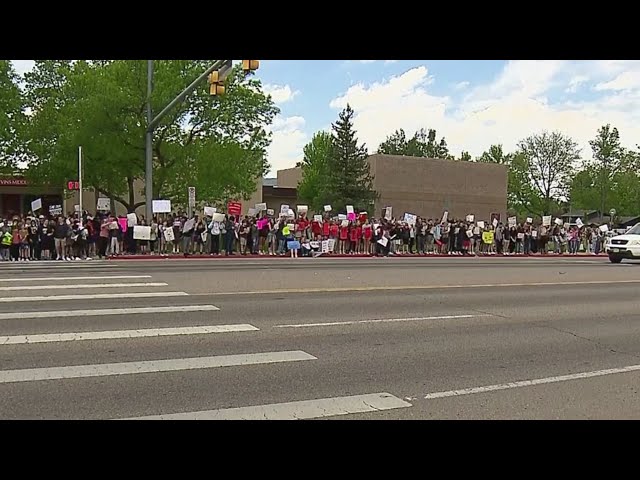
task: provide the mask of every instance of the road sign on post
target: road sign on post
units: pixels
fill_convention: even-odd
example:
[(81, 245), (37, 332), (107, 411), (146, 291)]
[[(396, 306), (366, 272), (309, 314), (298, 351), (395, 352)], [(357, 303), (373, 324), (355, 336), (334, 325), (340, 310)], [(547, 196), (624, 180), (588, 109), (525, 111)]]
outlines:
[(195, 206), (196, 200), (196, 194), (195, 187), (189, 187), (188, 190), (188, 205), (189, 209), (188, 214), (189, 218), (191, 218), (193, 212), (192, 211)]

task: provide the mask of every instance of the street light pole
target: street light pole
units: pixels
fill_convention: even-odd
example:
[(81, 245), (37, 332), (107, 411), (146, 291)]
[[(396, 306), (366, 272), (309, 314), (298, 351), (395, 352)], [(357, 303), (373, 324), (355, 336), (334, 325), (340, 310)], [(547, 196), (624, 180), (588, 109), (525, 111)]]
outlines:
[(153, 88), (153, 79), (154, 69), (153, 60), (147, 60), (147, 101), (146, 105), (147, 121), (147, 126), (145, 142), (145, 201), (147, 222), (149, 222), (153, 215), (152, 209), (153, 191), (153, 184), (152, 180), (153, 170), (153, 154), (152, 149), (153, 133), (155, 128), (168, 112), (179, 103), (183, 101), (187, 96), (215, 70), (219, 70), (221, 79), (232, 69), (232, 60), (218, 60), (186, 88), (172, 101), (154, 118), (152, 110), (151, 99)]
[(145, 144), (145, 192), (146, 220), (149, 225), (153, 215), (152, 209), (153, 191), (153, 154), (152, 150), (153, 130), (152, 123), (153, 119), (151, 98), (153, 89), (153, 77), (154, 69), (153, 60), (147, 60), (147, 96), (146, 103), (147, 125)]

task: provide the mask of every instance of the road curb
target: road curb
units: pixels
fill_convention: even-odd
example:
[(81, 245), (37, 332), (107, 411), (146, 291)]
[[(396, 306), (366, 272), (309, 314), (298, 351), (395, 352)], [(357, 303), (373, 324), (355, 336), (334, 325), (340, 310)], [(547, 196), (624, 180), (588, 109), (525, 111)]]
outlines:
[[(152, 255), (124, 255), (116, 257), (111, 257), (106, 260), (113, 261), (142, 260), (146, 261), (197, 260), (217, 260), (221, 261), (230, 260), (261, 260), (292, 259), (287, 255), (284, 256), (252, 255), (212, 256), (208, 255), (191, 255), (187, 256), (181, 255), (162, 256)], [(522, 255), (481, 255), (477, 256), (469, 255), (429, 255), (407, 254), (390, 256), (389, 258), (399, 259), (408, 258), (437, 258), (460, 259), (481, 258), (496, 259), (494, 258), (522, 259), (538, 259), (561, 258), (607, 258), (606, 254), (593, 255), (581, 254), (577, 255), (563, 254), (532, 255), (528, 256)], [(348, 258), (355, 259), (386, 258), (363, 254), (353, 255), (344, 255), (340, 254), (326, 255), (319, 257), (298, 257), (299, 259), (308, 258)]]

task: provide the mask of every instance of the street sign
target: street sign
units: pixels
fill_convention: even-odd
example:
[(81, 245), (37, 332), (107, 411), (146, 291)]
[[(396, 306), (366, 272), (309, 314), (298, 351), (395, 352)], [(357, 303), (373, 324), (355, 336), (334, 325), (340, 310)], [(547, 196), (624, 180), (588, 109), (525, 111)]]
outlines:
[(189, 187), (188, 189), (188, 193), (189, 207), (193, 208), (194, 207), (195, 207), (196, 198), (196, 194), (195, 187)]

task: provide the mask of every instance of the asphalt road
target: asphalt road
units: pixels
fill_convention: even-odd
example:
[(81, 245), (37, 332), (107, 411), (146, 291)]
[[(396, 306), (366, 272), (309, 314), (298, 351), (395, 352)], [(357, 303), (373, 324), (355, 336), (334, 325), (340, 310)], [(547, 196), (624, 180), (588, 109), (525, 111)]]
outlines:
[(414, 259), (183, 260), (3, 265), (0, 274), (0, 419), (119, 419), (162, 416), (169, 418), (470, 419), (625, 419), (640, 418), (640, 316), (638, 264), (611, 265), (605, 259), (584, 257), (553, 259)]

